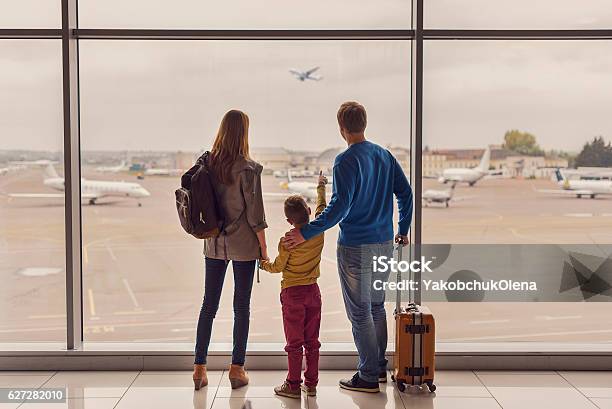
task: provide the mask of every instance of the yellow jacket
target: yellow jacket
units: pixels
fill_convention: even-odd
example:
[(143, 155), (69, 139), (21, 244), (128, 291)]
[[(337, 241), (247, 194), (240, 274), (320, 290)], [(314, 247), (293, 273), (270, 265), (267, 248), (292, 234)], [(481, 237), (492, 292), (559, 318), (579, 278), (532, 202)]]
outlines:
[[(273, 262), (267, 261), (262, 261), (259, 266), (265, 270), (272, 273), (277, 273), (282, 272), (281, 288), (314, 284), (320, 275), (320, 267), (321, 255), (324, 244), (324, 234), (322, 233), (300, 244), (291, 250), (287, 250), (283, 245), (282, 237), (278, 247), (279, 254)], [(317, 188), (317, 206), (315, 212), (315, 218), (326, 208), (325, 185), (319, 185)]]

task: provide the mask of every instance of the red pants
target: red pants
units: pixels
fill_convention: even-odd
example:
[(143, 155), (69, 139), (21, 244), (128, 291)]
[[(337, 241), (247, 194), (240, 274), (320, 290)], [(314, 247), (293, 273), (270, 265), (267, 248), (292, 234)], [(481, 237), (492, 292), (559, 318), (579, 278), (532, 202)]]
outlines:
[(309, 285), (289, 287), (282, 290), (280, 295), (282, 308), (284, 330), (287, 343), (284, 350), (288, 353), (288, 372), (287, 381), (294, 386), (301, 384), (301, 374), (304, 348), (306, 357), (306, 368), (304, 374), (306, 386), (316, 386), (318, 382), (318, 367), (320, 343), (318, 339), (321, 319), (321, 294), (317, 283)]

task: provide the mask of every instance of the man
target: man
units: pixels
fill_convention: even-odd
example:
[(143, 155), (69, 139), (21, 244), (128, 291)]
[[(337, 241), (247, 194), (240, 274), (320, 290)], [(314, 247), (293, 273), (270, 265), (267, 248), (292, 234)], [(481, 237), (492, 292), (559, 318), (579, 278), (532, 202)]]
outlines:
[(337, 116), (341, 135), (348, 145), (347, 149), (336, 157), (333, 170), (333, 194), (328, 206), (316, 219), (300, 228), (294, 228), (285, 235), (285, 247), (292, 248), (339, 223), (340, 229), (337, 252), (337, 259), (341, 285), (347, 315), (352, 325), (352, 332), (359, 356), (358, 372), (350, 379), (340, 380), (340, 388), (364, 392), (379, 392), (379, 382), (387, 382), (387, 362), (385, 355), (387, 344), (387, 330), (384, 291), (373, 289), (374, 280), (388, 281), (389, 271), (383, 273), (373, 271), (373, 258), (384, 256), (391, 258), (393, 251), (393, 195), (397, 197), (399, 213), (399, 231), (395, 238), (396, 243), (408, 243), (408, 232), (412, 215), (412, 190), (399, 164), (389, 151), (365, 139), (367, 120), (365, 108), (357, 102), (345, 102), (339, 109)]

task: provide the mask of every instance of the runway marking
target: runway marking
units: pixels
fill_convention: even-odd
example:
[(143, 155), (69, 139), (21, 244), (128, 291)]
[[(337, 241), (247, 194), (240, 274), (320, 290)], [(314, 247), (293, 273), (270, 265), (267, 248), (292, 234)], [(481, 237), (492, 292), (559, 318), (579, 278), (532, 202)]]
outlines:
[(117, 257), (116, 257), (114, 252), (110, 246), (106, 242), (105, 246), (110, 256), (113, 261), (117, 261)]
[(339, 315), (344, 313), (344, 311), (338, 310), (336, 311), (324, 312), (320, 315), (324, 316)]
[(166, 338), (155, 338), (137, 339), (133, 342), (158, 342), (179, 341), (189, 341), (189, 337), (170, 337)]
[(321, 328), (320, 333), (344, 333), (351, 332), (351, 329), (349, 328), (343, 329), (339, 329), (335, 328), (337, 329), (322, 329)]
[(602, 330), (592, 330), (576, 331), (558, 332), (536, 333), (528, 333), (512, 335), (513, 334), (505, 335), (486, 336), (478, 337), (473, 337), (453, 338), (441, 340), (444, 342), (455, 342), (474, 341), (485, 340), (508, 339), (517, 339), (533, 337), (563, 336), (568, 335), (598, 334), (612, 333), (612, 329), (604, 329)]
[(536, 319), (539, 320), (551, 321), (556, 320), (564, 320), (581, 319), (584, 317), (580, 315), (572, 315), (570, 316), (537, 316)]
[(337, 263), (337, 259), (325, 256), (320, 257), (325, 261), (331, 263), (335, 265)]
[(171, 329), (171, 332), (177, 333), (182, 332), (192, 332), (196, 331), (196, 328), (173, 328), (175, 329)]
[(132, 289), (127, 279), (126, 278), (122, 278), (122, 281), (131, 299), (134, 306), (134, 308), (138, 309), (141, 307), (140, 306)]
[(591, 213), (568, 213), (563, 215), (566, 217), (573, 217), (582, 218), (589, 217), (593, 217), (593, 214)]
[(91, 319), (100, 319), (96, 315), (95, 303), (94, 298), (93, 292), (91, 288), (88, 288), (87, 291), (88, 297), (88, 301)]
[(499, 319), (495, 320), (482, 320), (470, 321), (469, 324), (478, 325), (485, 324), (483, 325), (492, 324), (503, 323), (510, 322), (510, 320), (508, 319)]
[(28, 316), (28, 319), (46, 319), (61, 318), (65, 318), (66, 316), (66, 314), (48, 314), (46, 315), (32, 315)]
[(154, 314), (157, 312), (154, 310), (137, 310), (133, 311), (117, 311), (112, 314), (116, 315), (145, 315)]

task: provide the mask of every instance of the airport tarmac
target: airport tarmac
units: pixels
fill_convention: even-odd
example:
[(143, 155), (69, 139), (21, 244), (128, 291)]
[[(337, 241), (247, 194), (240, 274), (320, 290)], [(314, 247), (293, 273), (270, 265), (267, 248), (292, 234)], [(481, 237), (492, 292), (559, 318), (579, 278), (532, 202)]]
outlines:
[[(203, 266), (202, 243), (186, 235), (178, 223), (174, 201), (174, 191), (178, 185), (177, 177), (149, 177), (139, 182), (152, 193), (139, 208), (134, 200), (104, 199), (94, 206), (83, 205), (83, 303), (86, 341), (173, 342), (193, 342), (203, 290)], [(474, 187), (458, 186), (456, 197), (465, 199), (452, 203), (449, 209), (436, 204), (423, 209), (423, 235), (425, 243), (547, 243), (612, 244), (612, 198), (585, 199), (541, 194), (536, 190), (556, 188), (549, 180), (490, 179), (481, 181)], [(63, 219), (62, 201), (52, 199), (11, 199), (0, 196), (0, 274), (4, 282), (0, 289), (0, 342), (27, 341), (59, 341), (65, 338)], [(608, 303), (437, 303), (428, 303), (436, 316), (438, 340), (452, 342), (548, 341), (553, 342), (612, 342), (612, 317)], [(327, 233), (322, 263), (320, 284), (324, 302), (321, 335), (322, 342), (348, 342), (352, 339), (342, 300), (336, 268), (335, 244), (338, 232), (336, 228)], [(261, 271), (261, 283), (254, 284), (253, 291), (250, 342), (284, 342), (279, 297), (279, 276)], [(0, 176), (0, 192), (45, 192), (41, 170), (33, 169)], [(289, 227), (282, 213), (282, 197), (265, 197), (270, 256), (275, 256), (278, 239)], [(213, 332), (213, 342), (230, 342), (232, 323), (231, 266)], [(137, 181), (135, 176), (127, 174), (101, 174), (85, 167), (83, 176), (89, 179)], [(265, 175), (263, 190), (269, 192), (283, 192), (277, 179)], [(434, 180), (424, 180), (425, 188), (445, 189)]]

